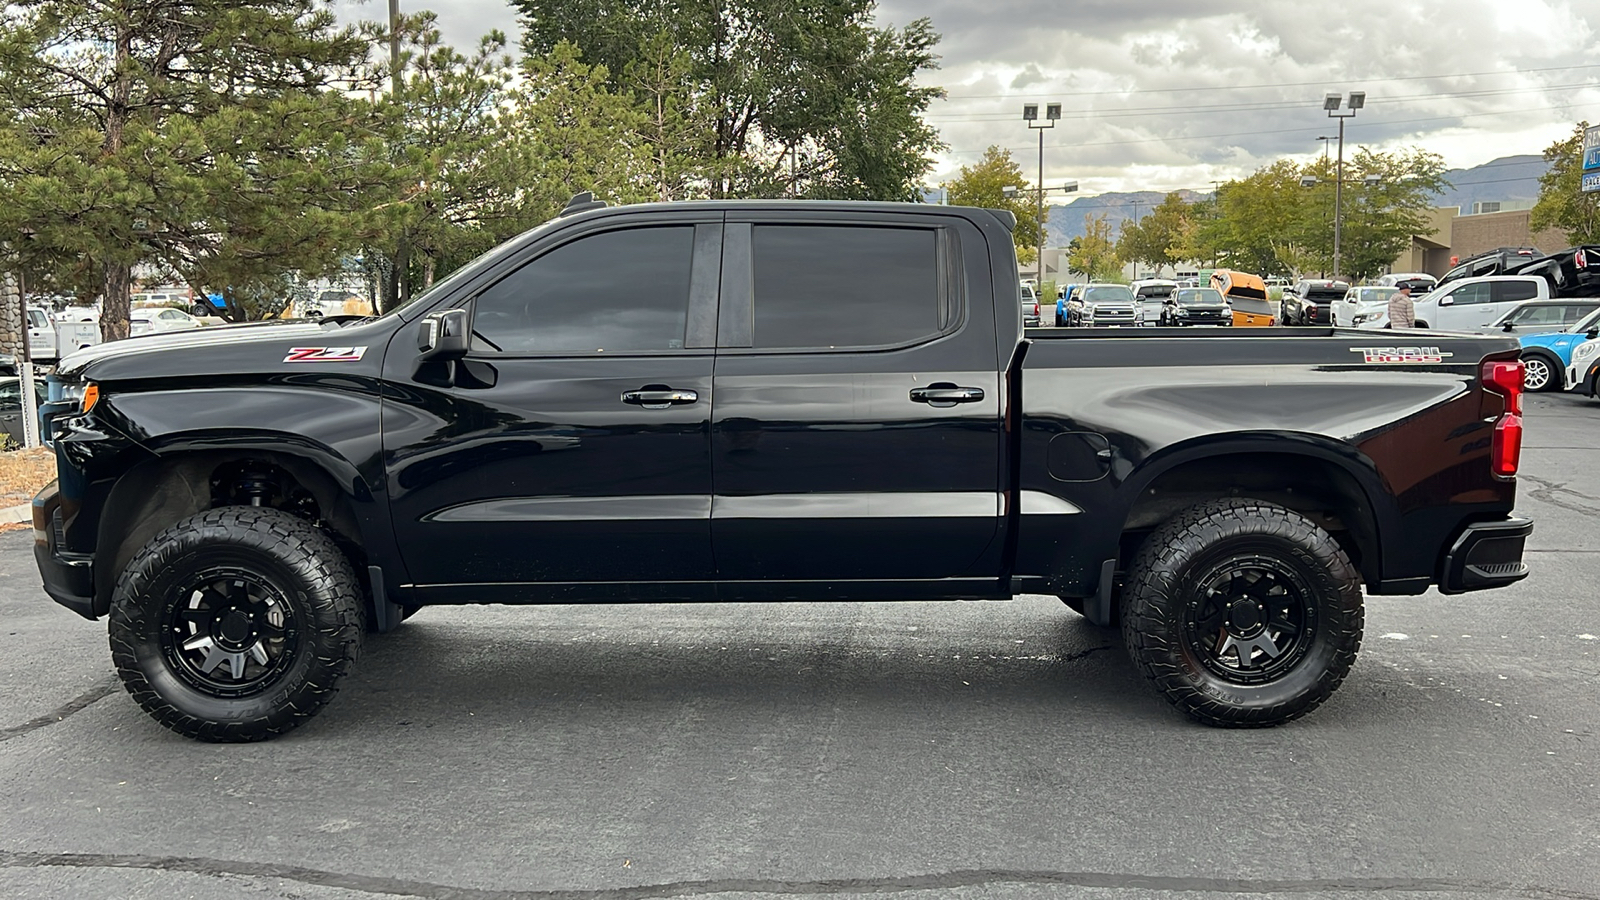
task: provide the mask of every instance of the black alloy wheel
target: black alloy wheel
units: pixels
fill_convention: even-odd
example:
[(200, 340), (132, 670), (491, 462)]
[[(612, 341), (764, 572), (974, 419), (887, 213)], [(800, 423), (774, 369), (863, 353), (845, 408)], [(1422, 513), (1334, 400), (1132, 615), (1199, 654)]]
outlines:
[(1346, 676), (1360, 646), (1363, 623), (1361, 579), (1351, 560), (1333, 536), (1299, 513), (1274, 504), (1237, 498), (1199, 503), (1163, 523), (1141, 546), (1124, 582), (1122, 620), (1124, 639), (1137, 666), (1174, 705), (1199, 722), (1221, 727), (1269, 727), (1296, 719), (1326, 701)]
[(231, 566), (203, 568), (176, 582), (166, 596), (162, 615), (166, 622), (161, 634), (161, 647), (168, 665), (190, 686), (215, 698), (251, 697), (270, 687), (301, 649), (301, 628), (292, 605), (270, 578), (249, 569)]

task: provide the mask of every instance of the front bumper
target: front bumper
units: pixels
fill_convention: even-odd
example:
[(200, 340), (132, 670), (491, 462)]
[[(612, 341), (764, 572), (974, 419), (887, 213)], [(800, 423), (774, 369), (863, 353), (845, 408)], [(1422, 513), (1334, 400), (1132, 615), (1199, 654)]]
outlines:
[(1522, 559), (1526, 539), (1532, 532), (1533, 524), (1530, 519), (1510, 518), (1503, 520), (1468, 524), (1444, 557), (1438, 588), (1445, 594), (1455, 594), (1507, 586), (1528, 577), (1529, 569)]
[(32, 508), (35, 542), (35, 557), (41, 573), (46, 593), (59, 604), (91, 620), (96, 619), (93, 559), (91, 555), (66, 552), (60, 549), (62, 530), (61, 497), (58, 482), (51, 482), (33, 500)]

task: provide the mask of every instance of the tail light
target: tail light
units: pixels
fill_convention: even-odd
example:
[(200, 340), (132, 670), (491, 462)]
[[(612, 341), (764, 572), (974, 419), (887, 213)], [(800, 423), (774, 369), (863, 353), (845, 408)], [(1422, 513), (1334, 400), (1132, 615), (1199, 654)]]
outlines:
[(1574, 260), (1576, 268), (1582, 269), (1587, 267), (1586, 259), (1586, 255), (1583, 249), (1579, 248), (1575, 253)]
[(1496, 477), (1511, 478), (1516, 475), (1519, 467), (1523, 428), (1521, 419), (1524, 371), (1521, 361), (1485, 361), (1481, 371), (1481, 380), (1486, 391), (1501, 396), (1504, 400), (1504, 410), (1494, 426), (1491, 449), (1491, 469)]
[(1034, 307), (1033, 314), (1036, 316), (1040, 315), (1040, 305), (1036, 300)]

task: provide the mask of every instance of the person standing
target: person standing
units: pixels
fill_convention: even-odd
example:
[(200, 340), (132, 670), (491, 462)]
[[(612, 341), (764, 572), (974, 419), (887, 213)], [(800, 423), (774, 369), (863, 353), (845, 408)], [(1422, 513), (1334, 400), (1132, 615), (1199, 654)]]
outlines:
[(1410, 287), (1402, 285), (1391, 297), (1388, 303), (1387, 314), (1389, 328), (1415, 328), (1415, 315), (1414, 304), (1410, 296)]

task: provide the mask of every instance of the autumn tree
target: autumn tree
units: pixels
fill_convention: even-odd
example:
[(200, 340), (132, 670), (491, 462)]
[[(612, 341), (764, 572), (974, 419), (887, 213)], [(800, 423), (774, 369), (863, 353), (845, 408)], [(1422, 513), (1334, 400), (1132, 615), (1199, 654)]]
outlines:
[(1085, 218), (1085, 234), (1074, 239), (1069, 245), (1068, 265), (1070, 270), (1085, 275), (1091, 282), (1117, 279), (1121, 269), (1115, 243), (1112, 239), (1112, 227), (1106, 214)]
[(1547, 172), (1540, 177), (1540, 194), (1530, 216), (1530, 227), (1535, 230), (1551, 228), (1562, 230), (1571, 244), (1600, 243), (1600, 193), (1582, 191), (1583, 138), (1589, 123), (1580, 121), (1571, 135), (1554, 143), (1544, 151), (1544, 159), (1549, 165)]
[[(1025, 188), (1026, 182), (1019, 164), (1009, 150), (991, 145), (976, 163), (962, 168), (956, 177), (945, 185), (949, 204), (955, 205), (1008, 210), (1016, 217), (1017, 224), (1012, 235), (1020, 262), (1026, 265), (1036, 261), (1048, 218), (1048, 207), (1044, 222), (1039, 217), (1036, 196)], [(1019, 189), (1008, 194), (1007, 187)]]
[(1182, 253), (1191, 228), (1189, 205), (1175, 192), (1166, 195), (1162, 202), (1140, 221), (1126, 220), (1122, 226), (1122, 232), (1117, 243), (1117, 253), (1120, 260), (1139, 263), (1156, 268), (1176, 264), (1190, 258)]

